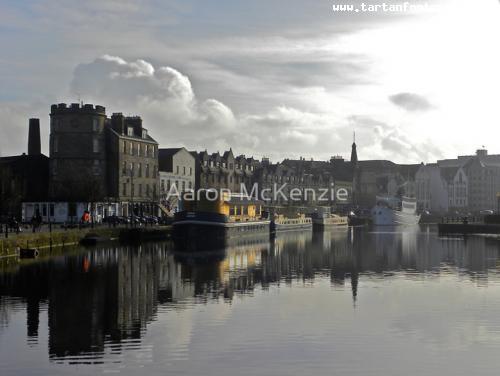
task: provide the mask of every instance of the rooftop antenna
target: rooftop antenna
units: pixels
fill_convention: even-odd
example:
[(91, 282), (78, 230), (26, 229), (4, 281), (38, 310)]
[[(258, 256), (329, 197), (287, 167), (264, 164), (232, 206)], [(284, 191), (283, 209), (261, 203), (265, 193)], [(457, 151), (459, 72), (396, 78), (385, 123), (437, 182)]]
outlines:
[(355, 134), (355, 130), (353, 130), (353, 143), (355, 143), (355, 139), (356, 135)]

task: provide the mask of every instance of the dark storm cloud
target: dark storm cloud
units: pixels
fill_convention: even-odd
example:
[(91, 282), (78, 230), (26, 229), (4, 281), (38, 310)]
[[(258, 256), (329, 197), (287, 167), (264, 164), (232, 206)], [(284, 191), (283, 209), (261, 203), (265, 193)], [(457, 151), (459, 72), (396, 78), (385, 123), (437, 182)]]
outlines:
[(432, 109), (434, 106), (424, 97), (418, 94), (405, 92), (406, 93), (400, 93), (393, 95), (389, 96), (389, 100), (394, 104), (408, 111), (426, 111)]

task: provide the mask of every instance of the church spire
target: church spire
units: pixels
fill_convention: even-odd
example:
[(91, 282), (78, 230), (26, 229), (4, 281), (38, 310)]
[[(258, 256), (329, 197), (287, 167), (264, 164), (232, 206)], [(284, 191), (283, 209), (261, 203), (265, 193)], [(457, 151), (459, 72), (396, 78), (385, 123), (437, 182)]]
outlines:
[(357, 164), (358, 160), (357, 152), (357, 148), (355, 140), (355, 131), (353, 131), (353, 142), (351, 152), (351, 156), (350, 160), (352, 163)]

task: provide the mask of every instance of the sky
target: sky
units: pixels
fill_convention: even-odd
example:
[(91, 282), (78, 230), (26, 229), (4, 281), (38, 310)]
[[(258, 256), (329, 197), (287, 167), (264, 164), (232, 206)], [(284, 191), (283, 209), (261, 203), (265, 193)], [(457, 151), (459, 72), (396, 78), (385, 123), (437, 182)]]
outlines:
[[(109, 116), (114, 112), (141, 116), (145, 126), (162, 147), (185, 147), (191, 150), (225, 151), (231, 147), (235, 153), (278, 161), (284, 158), (328, 159), (335, 154), (349, 158), (354, 131), (360, 159), (387, 159), (402, 163), (419, 163), (471, 153), (484, 146), (492, 153), (500, 153), (500, 120), (498, 101), (500, 82), (500, 2), (496, 0), (412, 0), (407, 3), (413, 8), (400, 12), (335, 12), (333, 5), (351, 4), (360, 7), (360, 0), (255, 0), (251, 1), (161, 0), (1, 0), (0, 5), (0, 156), (19, 154), (26, 150), (28, 118), (40, 117), (42, 129), (42, 149), (47, 153), (50, 104), (82, 102), (104, 105)], [(401, 5), (405, 1), (391, 0), (386, 5)], [(364, 5), (381, 4), (385, 1), (369, 0)], [(417, 10), (417, 5), (429, 7)]]

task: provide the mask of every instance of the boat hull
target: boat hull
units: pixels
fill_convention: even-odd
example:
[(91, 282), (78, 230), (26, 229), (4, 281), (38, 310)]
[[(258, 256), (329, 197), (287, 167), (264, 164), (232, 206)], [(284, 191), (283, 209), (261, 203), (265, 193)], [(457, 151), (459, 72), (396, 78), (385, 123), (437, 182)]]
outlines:
[(372, 212), (372, 224), (375, 226), (414, 226), (418, 224), (420, 219), (420, 215), (415, 214), (384, 207), (375, 207)]
[(304, 223), (296, 223), (292, 224), (288, 223), (277, 223), (273, 221), (272, 221), (270, 227), (271, 225), (271, 232), (295, 231), (309, 230), (312, 229), (312, 222)]
[(177, 249), (182, 250), (197, 251), (219, 249), (228, 245), (228, 239), (238, 237), (269, 236), (270, 230), (270, 220), (258, 220), (242, 222), (229, 222), (224, 215), (209, 213), (201, 213), (189, 212), (178, 215), (173, 225), (173, 239)]
[(348, 226), (348, 222), (347, 218), (339, 220), (338, 218), (315, 218), (314, 217), (313, 222), (314, 227), (323, 228), (349, 227)]

